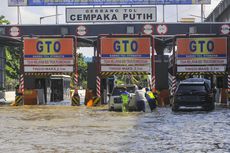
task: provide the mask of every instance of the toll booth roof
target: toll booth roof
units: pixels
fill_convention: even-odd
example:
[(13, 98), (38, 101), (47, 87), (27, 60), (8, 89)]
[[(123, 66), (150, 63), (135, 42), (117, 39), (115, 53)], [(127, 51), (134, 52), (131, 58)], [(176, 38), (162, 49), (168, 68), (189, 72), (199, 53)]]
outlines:
[(20, 42), (20, 40), (5, 36), (0, 36), (0, 46), (12, 46), (16, 47), (24, 45), (23, 44), (21, 40)]

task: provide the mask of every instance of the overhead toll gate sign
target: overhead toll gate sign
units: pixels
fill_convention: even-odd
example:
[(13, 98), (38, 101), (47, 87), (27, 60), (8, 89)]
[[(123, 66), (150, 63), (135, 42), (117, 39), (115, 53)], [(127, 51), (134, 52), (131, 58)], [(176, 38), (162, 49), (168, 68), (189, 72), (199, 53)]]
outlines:
[(113, 38), (102, 37), (100, 40), (101, 63), (101, 71), (104, 72), (145, 72), (149, 73), (150, 71), (150, 55), (151, 39), (147, 37), (111, 37)]
[(27, 6), (28, 4), (27, 0), (8, 0), (8, 6)]
[[(27, 0), (27, 6), (79, 6), (86, 5), (84, 6), (91, 5), (181, 5), (200, 4), (211, 4), (211, 0), (150, 0), (118, 0), (99, 0), (101, 1), (95, 0)], [(26, 0), (13, 0), (9, 0), (9, 6), (12, 6), (25, 5), (24, 3), (26, 3)], [(23, 1), (23, 3), (21, 3), (21, 1)], [(18, 1), (20, 1), (20, 2), (19, 4)]]
[(73, 53), (74, 49), (74, 43), (72, 38), (25, 38), (24, 41), (24, 71), (27, 72), (71, 72), (73, 71), (74, 59)]
[(176, 64), (179, 65), (223, 65), (227, 64), (227, 38), (225, 37), (204, 37), (202, 38), (177, 38), (176, 43), (177, 43), (176, 60)]
[(156, 7), (108, 7), (104, 8), (104, 7), (97, 8), (93, 7), (95, 8), (66, 8), (66, 22), (69, 23), (77, 23), (94, 22), (96, 23), (101, 22), (105, 23), (106, 22), (155, 22), (156, 20)]

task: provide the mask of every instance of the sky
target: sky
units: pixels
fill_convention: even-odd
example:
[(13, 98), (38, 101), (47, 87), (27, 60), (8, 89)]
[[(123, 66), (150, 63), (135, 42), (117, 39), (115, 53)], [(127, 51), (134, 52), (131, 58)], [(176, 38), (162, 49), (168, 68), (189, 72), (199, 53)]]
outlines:
[[(200, 22), (201, 20), (200, 15), (201, 17), (201, 6), (199, 5), (178, 5), (178, 19), (177, 16), (177, 12), (176, 5), (166, 5), (165, 8), (165, 22), (176, 22), (182, 18), (195, 18), (195, 22)], [(45, 6), (47, 7), (39, 6), (35, 7), (29, 6), (31, 7), (20, 7), (20, 19), (19, 23), (24, 25), (29, 24), (40, 24), (40, 17), (52, 15), (55, 15), (56, 11), (56, 7), (52, 6)], [(4, 15), (6, 19), (10, 21), (11, 24), (16, 24), (18, 23), (17, 16), (17, 8), (15, 7), (8, 7), (8, 0), (0, 0), (1, 3), (0, 8), (0, 15)], [(218, 5), (221, 0), (211, 0), (211, 4), (209, 5), (205, 5), (204, 8), (204, 12), (206, 18), (214, 8)], [(59, 6), (58, 9), (58, 14), (62, 14), (58, 17), (58, 24), (66, 24), (65, 19), (65, 6)], [(41, 19), (41, 24), (54, 24), (56, 23), (55, 16), (52, 17)], [(161, 6), (157, 6), (157, 22), (162, 22), (163, 20), (162, 13), (163, 15), (163, 7)], [(93, 54), (93, 49), (91, 48), (85, 48), (80, 50), (80, 52), (85, 53), (84, 55), (88, 56), (92, 56)], [(194, 16), (198, 16), (199, 17), (194, 17)]]

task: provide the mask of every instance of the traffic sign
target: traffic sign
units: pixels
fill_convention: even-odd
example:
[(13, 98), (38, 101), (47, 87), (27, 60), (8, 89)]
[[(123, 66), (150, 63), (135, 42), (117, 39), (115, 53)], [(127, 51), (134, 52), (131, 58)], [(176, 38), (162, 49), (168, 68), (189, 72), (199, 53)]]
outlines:
[(221, 33), (224, 34), (229, 34), (230, 30), (230, 26), (227, 24), (225, 24), (221, 26)]
[(77, 27), (77, 35), (83, 36), (86, 35), (87, 31), (86, 27), (81, 25)]
[(160, 35), (165, 35), (168, 31), (168, 27), (167, 26), (163, 24), (164, 25), (157, 25), (157, 33)]
[(19, 27), (11, 27), (9, 31), (9, 33), (12, 37), (16, 37), (20, 35), (20, 31)]
[(143, 26), (142, 32), (145, 34), (153, 34), (153, 25), (147, 24)]

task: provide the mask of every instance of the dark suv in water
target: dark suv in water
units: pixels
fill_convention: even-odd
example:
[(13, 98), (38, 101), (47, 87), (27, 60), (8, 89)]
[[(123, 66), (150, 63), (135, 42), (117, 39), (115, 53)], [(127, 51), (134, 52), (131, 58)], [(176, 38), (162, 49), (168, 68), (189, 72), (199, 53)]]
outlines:
[(211, 88), (211, 85), (210, 80), (205, 79), (201, 78), (189, 78), (179, 83), (178, 87), (174, 95), (172, 105), (172, 111), (177, 111), (181, 106), (188, 107), (195, 107), (200, 106), (205, 110), (210, 111), (208, 110), (213, 110), (215, 107), (215, 101), (214, 92)]

